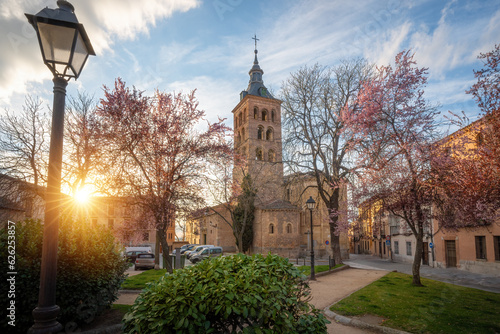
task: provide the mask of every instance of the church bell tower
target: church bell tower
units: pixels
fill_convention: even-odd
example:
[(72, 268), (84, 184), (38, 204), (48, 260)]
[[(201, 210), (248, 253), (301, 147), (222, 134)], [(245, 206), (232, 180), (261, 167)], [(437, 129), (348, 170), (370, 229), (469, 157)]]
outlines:
[[(250, 79), (247, 89), (240, 93), (240, 102), (233, 110), (234, 130), (235, 138), (234, 142), (236, 152), (245, 158), (244, 170), (251, 175), (253, 181), (258, 190), (257, 196), (260, 203), (265, 203), (273, 200), (282, 198), (283, 170), (282, 155), (281, 116), (281, 101), (273, 97), (264, 84), (262, 77), (264, 73), (260, 67), (257, 56), (257, 39), (254, 35), (255, 45), (253, 65), (249, 72)], [(233, 177), (241, 179), (242, 173), (235, 168)]]

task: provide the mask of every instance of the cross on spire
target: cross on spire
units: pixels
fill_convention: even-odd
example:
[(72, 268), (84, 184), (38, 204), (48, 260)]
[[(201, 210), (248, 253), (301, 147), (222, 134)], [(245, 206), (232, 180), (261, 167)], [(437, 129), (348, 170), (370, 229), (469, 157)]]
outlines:
[(253, 35), (255, 36), (251, 39), (254, 39), (255, 43), (255, 50), (257, 50), (257, 41), (259, 41), (259, 40), (256, 36), (256, 34)]

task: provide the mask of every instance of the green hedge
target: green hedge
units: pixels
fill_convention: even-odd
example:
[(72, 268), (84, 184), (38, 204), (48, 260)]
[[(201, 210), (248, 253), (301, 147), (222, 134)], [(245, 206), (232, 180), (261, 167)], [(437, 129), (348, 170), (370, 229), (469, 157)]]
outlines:
[(123, 324), (124, 333), (231, 333), (235, 332), (252, 333), (326, 333), (326, 318), (308, 302), (310, 298), (310, 290), (305, 277), (286, 259), (270, 254), (265, 257), (261, 255), (246, 256), (242, 254), (204, 260), (200, 264), (163, 276), (158, 281), (148, 284), (136, 300), (129, 313), (124, 316)]
[[(68, 332), (76, 330), (84, 323), (89, 323), (105, 309), (109, 307), (117, 298), (118, 289), (125, 278), (124, 272), (128, 266), (120, 253), (120, 247), (115, 241), (114, 237), (106, 228), (92, 227), (87, 223), (81, 223), (65, 220), (60, 223), (56, 299), (56, 303), (62, 309), (58, 320)], [(17, 273), (15, 277), (15, 327), (8, 324), (9, 319), (6, 313), (6, 307), (2, 307), (3, 314), (0, 323), (0, 328), (6, 329), (10, 333), (26, 333), (27, 329), (33, 324), (32, 311), (37, 305), (39, 288), (41, 255), (43, 234), (43, 224), (39, 221), (27, 220), (16, 224), (15, 233), (15, 254), (16, 258), (15, 269)], [(8, 230), (3, 228), (0, 232), (0, 260), (1, 266), (0, 278), (4, 283), (7, 278), (7, 252)], [(9, 288), (7, 284), (1, 284), (0, 291), (3, 306), (11, 301), (6, 299)]]

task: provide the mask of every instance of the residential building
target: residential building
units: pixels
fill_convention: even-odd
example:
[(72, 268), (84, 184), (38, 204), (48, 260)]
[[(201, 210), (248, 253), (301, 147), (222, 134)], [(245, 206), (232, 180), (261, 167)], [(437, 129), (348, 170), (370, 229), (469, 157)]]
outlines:
[[(436, 232), (434, 236), (434, 250), (436, 266), (441, 267), (454, 267), (473, 272), (487, 274), (496, 274), (500, 275), (500, 219), (497, 219), (494, 223), (482, 226), (474, 227), (465, 227), (457, 229), (451, 229), (439, 228), (437, 221), (434, 221), (434, 228)], [(449, 148), (449, 154), (456, 154), (452, 147), (455, 145), (467, 145), (471, 147), (478, 145), (482, 145), (484, 140), (484, 131), (489, 125), (485, 117), (478, 120), (448, 136), (441, 141), (439, 144)]]

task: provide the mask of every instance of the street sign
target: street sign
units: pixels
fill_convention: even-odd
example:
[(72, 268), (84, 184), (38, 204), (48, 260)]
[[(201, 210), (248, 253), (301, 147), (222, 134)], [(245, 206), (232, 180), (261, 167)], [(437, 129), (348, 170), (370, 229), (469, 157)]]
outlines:
[(386, 240), (386, 245), (389, 246), (390, 246), (390, 240)]
[(429, 247), (432, 249), (434, 245), (433, 245), (432, 241), (430, 244), (429, 242)]
[(329, 241), (327, 239), (325, 242), (326, 245), (329, 245)]
[(389, 235), (387, 235), (386, 238), (386, 240), (391, 240), (391, 236)]

